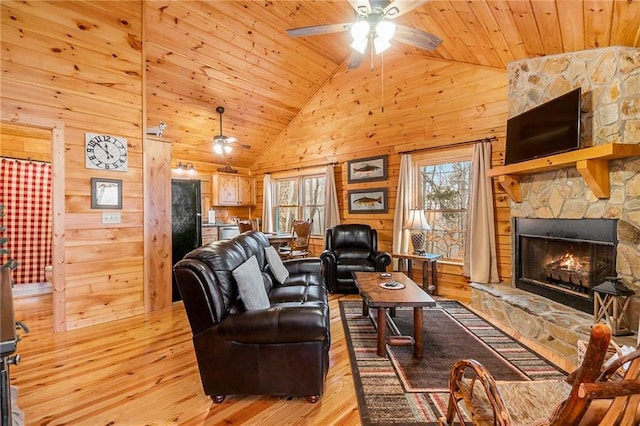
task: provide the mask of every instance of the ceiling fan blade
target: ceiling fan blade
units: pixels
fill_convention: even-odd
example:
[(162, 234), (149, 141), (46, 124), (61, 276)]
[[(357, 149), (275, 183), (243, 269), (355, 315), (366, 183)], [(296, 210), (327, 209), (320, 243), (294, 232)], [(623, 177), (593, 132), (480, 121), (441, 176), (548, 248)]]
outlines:
[(235, 137), (229, 137), (225, 136), (225, 143), (233, 143), (238, 141), (239, 140)]
[(339, 24), (332, 24), (320, 25), (304, 27), (296, 28), (287, 30), (288, 35), (292, 37), (300, 37), (334, 33), (345, 31), (351, 27), (352, 23), (341, 23)]
[(442, 39), (434, 35), (415, 28), (408, 27), (401, 25), (396, 25), (397, 28), (394, 40), (420, 48), (427, 50), (434, 50), (442, 43)]
[(359, 15), (365, 16), (369, 15), (372, 11), (372, 9), (369, 0), (347, 0), (350, 4)]
[(394, 19), (426, 3), (429, 0), (394, 0), (388, 5), (383, 9), (383, 15), (385, 18)]
[(364, 58), (364, 54), (362, 54), (354, 50), (353, 50), (349, 59), (348, 65), (348, 69), (355, 69), (359, 67), (362, 63)]

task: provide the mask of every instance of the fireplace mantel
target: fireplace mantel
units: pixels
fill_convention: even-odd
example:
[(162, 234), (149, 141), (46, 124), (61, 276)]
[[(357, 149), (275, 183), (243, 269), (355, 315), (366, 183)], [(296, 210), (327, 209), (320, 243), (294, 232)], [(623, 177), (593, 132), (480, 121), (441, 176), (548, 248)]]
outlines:
[(575, 166), (597, 198), (608, 198), (610, 193), (609, 170), (609, 160), (630, 157), (640, 156), (640, 145), (632, 144), (610, 143), (563, 153), (503, 166), (494, 167), (487, 173), (491, 177), (498, 177), (498, 181), (505, 191), (514, 202), (522, 202), (522, 195), (520, 189), (520, 180), (519, 176), (561, 168)]

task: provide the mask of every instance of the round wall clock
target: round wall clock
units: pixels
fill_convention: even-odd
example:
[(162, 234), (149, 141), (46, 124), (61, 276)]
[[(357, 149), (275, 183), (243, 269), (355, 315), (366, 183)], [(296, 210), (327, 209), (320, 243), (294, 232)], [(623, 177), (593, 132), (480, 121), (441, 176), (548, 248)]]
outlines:
[(121, 171), (127, 171), (128, 167), (127, 139), (125, 138), (101, 134), (86, 133), (85, 135), (85, 167), (93, 169)]

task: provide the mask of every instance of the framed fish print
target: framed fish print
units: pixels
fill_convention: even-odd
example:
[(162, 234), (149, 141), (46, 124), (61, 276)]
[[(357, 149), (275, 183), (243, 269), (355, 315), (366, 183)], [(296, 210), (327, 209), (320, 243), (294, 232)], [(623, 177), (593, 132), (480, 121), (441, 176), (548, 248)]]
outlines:
[(387, 180), (387, 155), (365, 158), (356, 160), (348, 161), (348, 183), (354, 183), (368, 181)]
[(372, 189), (368, 189), (352, 190), (348, 191), (348, 213), (384, 213), (388, 212), (387, 197), (387, 188), (376, 188)]

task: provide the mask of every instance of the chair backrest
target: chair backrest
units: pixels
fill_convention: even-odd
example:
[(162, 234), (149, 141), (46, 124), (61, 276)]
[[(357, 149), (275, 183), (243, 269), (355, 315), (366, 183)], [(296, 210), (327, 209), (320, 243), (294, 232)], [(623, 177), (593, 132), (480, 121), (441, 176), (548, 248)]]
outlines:
[[(600, 421), (599, 425), (640, 425), (640, 347), (634, 351), (619, 357), (615, 361), (611, 362), (594, 383), (581, 383), (578, 390), (578, 397), (591, 401), (589, 411), (595, 414)], [(622, 379), (616, 374), (622, 366), (625, 372)]]
[(309, 246), (309, 243), (312, 225), (312, 221), (294, 220), (292, 228), (292, 241), (291, 245), (292, 249), (297, 250), (307, 250)]
[(368, 225), (360, 224), (346, 224), (344, 225), (337, 225), (332, 228), (327, 229), (325, 248), (332, 251), (343, 249), (361, 249), (369, 253), (377, 251), (377, 231)]
[(239, 232), (242, 233), (247, 232), (245, 231), (253, 230), (253, 225), (251, 221), (243, 221), (238, 223), (239, 228)]

